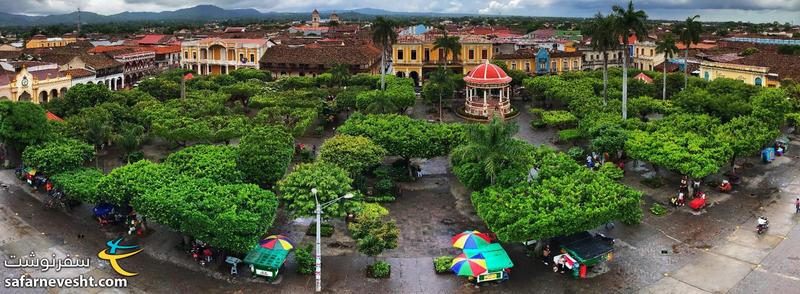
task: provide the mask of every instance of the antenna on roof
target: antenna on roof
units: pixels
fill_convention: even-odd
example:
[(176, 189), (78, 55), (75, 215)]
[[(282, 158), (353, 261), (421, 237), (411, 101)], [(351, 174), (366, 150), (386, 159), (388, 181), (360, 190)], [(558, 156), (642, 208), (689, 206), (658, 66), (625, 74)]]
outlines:
[(80, 7), (78, 7), (77, 12), (77, 31), (76, 38), (80, 37), (81, 24), (80, 13)]

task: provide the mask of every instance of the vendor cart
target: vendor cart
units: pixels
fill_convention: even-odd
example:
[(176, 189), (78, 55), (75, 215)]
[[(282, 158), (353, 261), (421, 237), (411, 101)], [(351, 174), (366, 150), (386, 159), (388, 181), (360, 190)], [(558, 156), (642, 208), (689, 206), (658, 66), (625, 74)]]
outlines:
[(561, 253), (569, 255), (570, 260), (574, 260), (574, 264), (570, 267), (573, 271), (573, 276), (583, 278), (590, 267), (612, 260), (614, 249), (606, 242), (597, 238), (587, 231), (583, 231), (572, 235), (554, 238), (552, 241), (554, 248), (559, 248)]
[(475, 281), (478, 283), (493, 281), (497, 281), (501, 282), (509, 279), (510, 270), (513, 266), (513, 263), (507, 253), (499, 243), (492, 243), (476, 249), (465, 249), (464, 252), (467, 256), (471, 256), (482, 255), (486, 262), (486, 272), (483, 273), (475, 277)]
[(256, 246), (250, 250), (244, 259), (244, 263), (248, 264), (253, 277), (261, 276), (266, 277), (267, 281), (272, 282), (277, 278), (280, 270), (285, 263), (289, 251), (276, 249), (276, 250), (264, 248), (260, 246)]

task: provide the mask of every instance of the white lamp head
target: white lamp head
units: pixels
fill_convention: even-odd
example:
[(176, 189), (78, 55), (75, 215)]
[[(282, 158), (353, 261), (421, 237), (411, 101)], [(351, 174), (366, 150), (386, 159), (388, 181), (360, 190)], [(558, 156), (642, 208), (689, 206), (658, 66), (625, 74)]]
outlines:
[(343, 198), (346, 199), (350, 199), (354, 197), (354, 194), (352, 193), (348, 193), (344, 195)]

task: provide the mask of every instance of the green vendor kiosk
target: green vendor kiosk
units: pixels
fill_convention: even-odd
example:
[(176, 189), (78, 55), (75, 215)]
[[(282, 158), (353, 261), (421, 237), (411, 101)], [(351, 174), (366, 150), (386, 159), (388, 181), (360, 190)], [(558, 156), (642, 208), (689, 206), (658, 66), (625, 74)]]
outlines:
[(493, 243), (481, 247), (477, 249), (465, 249), (464, 252), (467, 256), (474, 256), (480, 253), (484, 258), (486, 263), (487, 271), (484, 273), (476, 277), (476, 282), (479, 283), (493, 281), (505, 281), (509, 279), (510, 268), (513, 268), (513, 263), (507, 253), (499, 243)]
[(281, 268), (285, 263), (289, 251), (283, 250), (279, 250), (267, 249), (260, 246), (256, 246), (248, 252), (244, 260), (244, 263), (249, 264), (250, 270), (253, 276), (253, 277), (260, 276), (266, 277), (267, 280), (271, 282), (275, 280)]

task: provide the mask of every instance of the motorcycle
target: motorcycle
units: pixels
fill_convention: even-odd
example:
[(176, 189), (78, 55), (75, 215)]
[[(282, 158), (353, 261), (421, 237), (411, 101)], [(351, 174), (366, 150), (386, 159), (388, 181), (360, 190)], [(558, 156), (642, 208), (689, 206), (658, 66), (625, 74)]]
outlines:
[(756, 230), (757, 234), (761, 235), (762, 234), (768, 229), (769, 225), (768, 219), (764, 218), (764, 222), (763, 224), (759, 223), (756, 228)]
[(598, 233), (594, 236), (598, 239), (605, 242), (609, 245), (612, 246), (615, 244), (615, 240), (613, 237), (605, 236), (607, 235), (600, 233)]

